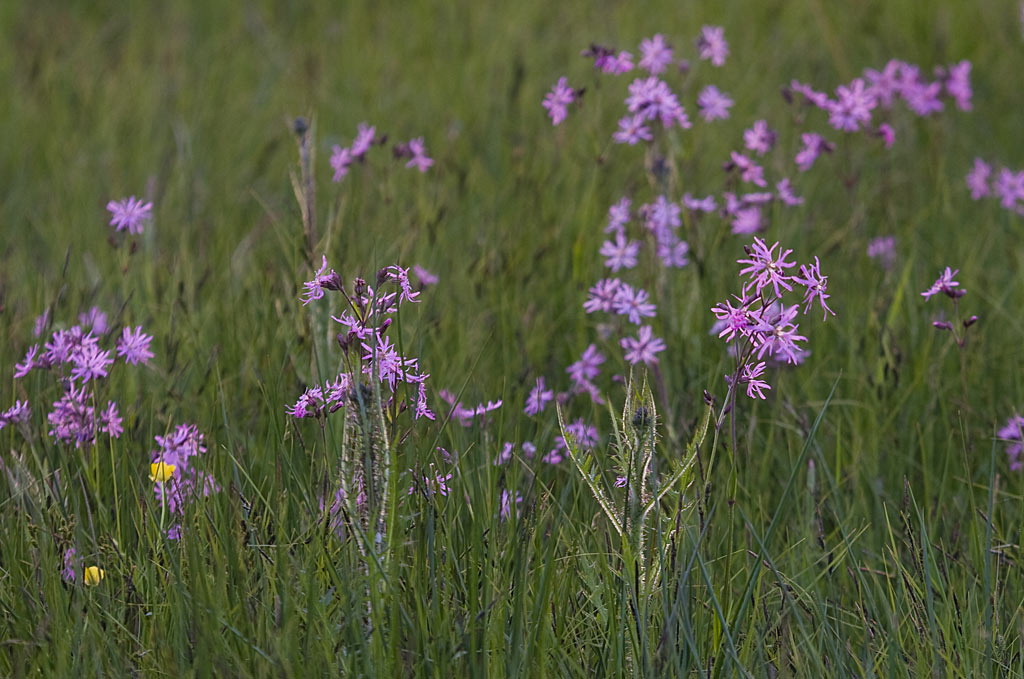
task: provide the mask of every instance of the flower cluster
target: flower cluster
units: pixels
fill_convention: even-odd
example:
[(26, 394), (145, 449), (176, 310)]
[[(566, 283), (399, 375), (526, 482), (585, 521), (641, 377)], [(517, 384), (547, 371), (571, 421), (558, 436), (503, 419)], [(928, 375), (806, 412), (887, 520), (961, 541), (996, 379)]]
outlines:
[[(373, 146), (383, 146), (387, 140), (386, 135), (378, 135), (375, 126), (371, 126), (364, 122), (358, 125), (357, 132), (350, 146), (333, 145), (330, 163), (333, 170), (332, 182), (340, 182), (348, 175), (352, 164), (365, 162), (366, 155)], [(424, 173), (435, 162), (427, 155), (423, 138), (419, 137), (409, 141), (395, 144), (392, 151), (396, 158), (407, 158), (406, 167), (415, 168)]]
[(194, 467), (194, 458), (206, 452), (203, 435), (194, 424), (180, 424), (168, 436), (156, 436), (155, 440), (159, 448), (151, 453), (151, 479), (154, 483), (154, 493), (158, 502), (169, 512), (177, 517), (177, 522), (167, 529), (167, 538), (174, 540), (179, 538), (182, 530), (180, 519), (184, 514), (185, 507), (198, 498), (220, 490), (213, 476)]
[(998, 173), (994, 173), (992, 166), (980, 158), (975, 158), (973, 167), (966, 176), (965, 181), (973, 199), (978, 200), (988, 197), (993, 197), (999, 200), (1001, 207), (1024, 217), (1024, 171), (1014, 171), (1005, 167), (1000, 168)]
[[(825, 318), (834, 313), (828, 306), (827, 277), (821, 273), (819, 260), (816, 256), (813, 264), (801, 265), (797, 272), (790, 271), (798, 265), (788, 259), (793, 250), (784, 250), (776, 243), (769, 247), (761, 238), (755, 238), (753, 244), (745, 248), (747, 258), (736, 260), (742, 265), (740, 276), (745, 277), (740, 294), (710, 309), (717, 319), (712, 331), (732, 346), (737, 360), (736, 372), (725, 378), (731, 387), (745, 385), (747, 397), (765, 399), (764, 391), (772, 388), (763, 377), (769, 361), (797, 364), (802, 362), (809, 352), (800, 344), (808, 339), (800, 333), (796, 319), (801, 313), (808, 314), (814, 305), (821, 309)], [(798, 304), (786, 305), (786, 295), (795, 291), (794, 285), (803, 290), (803, 308)]]
[(900, 60), (890, 60), (881, 70), (865, 69), (862, 76), (836, 88), (834, 98), (794, 79), (785, 93), (788, 98), (798, 94), (809, 105), (827, 113), (829, 125), (836, 130), (846, 132), (866, 132), (883, 138), (888, 147), (892, 144), (893, 129), (886, 122), (874, 127), (873, 122), (874, 110), (890, 110), (897, 100), (902, 100), (909, 110), (919, 116), (927, 116), (944, 110), (943, 95), (951, 99), (961, 111), (971, 111), (973, 94), (970, 79), (971, 63), (967, 61), (935, 69), (936, 79), (932, 81), (922, 76), (920, 67)]
[[(600, 435), (598, 429), (593, 425), (587, 424), (581, 417), (566, 425), (566, 431), (572, 439), (572, 443), (581, 449), (591, 449), (600, 444)], [(542, 463), (556, 465), (562, 462), (568, 449), (567, 443), (564, 437), (560, 435), (554, 439), (554, 445), (541, 458)], [(509, 442), (505, 442), (501, 450), (493, 462), (496, 465), (502, 465), (511, 461), (516, 449), (516, 444)], [(537, 453), (537, 445), (530, 441), (525, 441), (518, 447), (525, 461), (534, 459)]]
[(300, 298), (304, 305), (322, 298), (327, 290), (339, 292), (346, 302), (342, 312), (331, 318), (347, 329), (338, 335), (338, 343), (347, 352), (358, 349), (358, 370), (345, 370), (322, 386), (315, 385), (306, 389), (296, 402), (288, 407), (288, 413), (297, 418), (322, 418), (346, 405), (361, 382), (358, 373), (387, 386), (394, 400), (401, 385), (406, 383), (417, 390), (412, 403), (415, 418), (436, 419), (427, 402), (426, 381), (430, 374), (420, 372), (419, 359), (402, 355), (387, 333), (401, 304), (418, 302), (419, 292), (409, 279), (409, 270), (398, 266), (390, 266), (378, 271), (376, 289), (361, 278), (356, 278), (349, 293), (337, 273), (328, 267), (325, 256), (321, 267), (310, 281), (304, 283), (304, 292)]
[[(122, 420), (116, 401), (107, 401), (104, 409), (96, 410), (95, 382), (108, 377), (109, 371), (115, 363), (114, 352), (128, 365), (149, 362), (153, 357), (150, 347), (152, 337), (144, 333), (141, 326), (125, 327), (111, 349), (102, 349), (101, 342), (108, 330), (106, 314), (95, 308), (79, 317), (83, 324), (55, 330), (41, 348), (39, 344), (32, 345), (21, 362), (15, 364), (14, 377), (20, 380), (35, 370), (58, 370), (62, 388), (61, 398), (55, 401), (47, 418), (50, 424), (49, 434), (58, 441), (73, 444), (77, 447), (92, 444), (100, 432), (117, 439), (123, 431)], [(20, 410), (17, 405), (0, 418), (0, 422), (26, 421), (29, 404), (25, 403)], [(91, 326), (87, 331), (82, 325)]]

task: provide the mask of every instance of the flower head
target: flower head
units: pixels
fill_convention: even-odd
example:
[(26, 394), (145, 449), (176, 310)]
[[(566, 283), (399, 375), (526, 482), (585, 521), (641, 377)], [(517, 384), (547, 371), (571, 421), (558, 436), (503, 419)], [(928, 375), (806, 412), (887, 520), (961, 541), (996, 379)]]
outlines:
[(653, 75), (660, 74), (673, 61), (673, 50), (665, 41), (663, 35), (657, 34), (651, 38), (642, 40), (640, 47), (641, 58), (637, 65), (646, 70)]
[(157, 483), (163, 483), (169, 480), (173, 477), (176, 467), (177, 466), (160, 461), (151, 464), (149, 477), (152, 482)]
[(537, 378), (535, 385), (528, 395), (524, 409), (524, 413), (528, 415), (535, 415), (543, 411), (547, 405), (554, 397), (554, 391), (546, 388), (545, 378), (542, 376)]
[(966, 294), (966, 290), (959, 288), (960, 283), (953, 279), (960, 270), (953, 270), (949, 267), (947, 267), (929, 289), (920, 294), (927, 299), (939, 293), (944, 294), (953, 299), (958, 298)]
[(728, 45), (724, 37), (724, 28), (717, 26), (703, 26), (699, 37), (697, 43), (698, 52), (701, 59), (710, 61), (715, 66), (723, 66), (729, 53)]
[(650, 365), (658, 363), (657, 354), (665, 350), (666, 346), (663, 340), (653, 335), (653, 329), (649, 326), (642, 326), (639, 330), (636, 337), (625, 337), (620, 340), (620, 344), (625, 351), (625, 360), (634, 365), (641, 362)]
[(698, 94), (697, 103), (701, 116), (706, 121), (712, 121), (718, 119), (727, 119), (729, 116), (729, 109), (734, 105), (734, 101), (727, 95), (719, 90), (715, 85), (708, 85)]
[(749, 274), (750, 279), (744, 286), (744, 294), (752, 288), (758, 295), (763, 289), (771, 286), (777, 298), (782, 296), (781, 288), (792, 291), (792, 287), (789, 283), (791, 277), (785, 273), (786, 269), (794, 267), (796, 263), (785, 260), (792, 253), (792, 249), (783, 250), (776, 256), (773, 251), (780, 245), (776, 243), (769, 248), (762, 239), (755, 237), (753, 245), (745, 248), (749, 258), (737, 260), (738, 263), (749, 265), (740, 271), (740, 275)]
[(105, 571), (97, 566), (90, 566), (84, 569), (84, 581), (87, 586), (98, 586), (105, 576)]
[(118, 201), (112, 200), (108, 202), (107, 209), (112, 215), (110, 225), (115, 227), (116, 231), (126, 230), (132, 234), (141, 234), (143, 230), (143, 223), (150, 218), (153, 205), (150, 201), (145, 203), (132, 196)]
[(577, 93), (573, 88), (569, 87), (568, 82), (566, 77), (560, 77), (549, 93), (545, 95), (542, 105), (547, 111), (553, 125), (557, 126), (566, 119), (568, 112), (568, 106), (577, 99)]
[(127, 364), (147, 363), (154, 355), (149, 348), (153, 337), (142, 332), (142, 326), (136, 326), (134, 330), (128, 327), (123, 328), (122, 336), (118, 341), (116, 347), (117, 354), (123, 357)]

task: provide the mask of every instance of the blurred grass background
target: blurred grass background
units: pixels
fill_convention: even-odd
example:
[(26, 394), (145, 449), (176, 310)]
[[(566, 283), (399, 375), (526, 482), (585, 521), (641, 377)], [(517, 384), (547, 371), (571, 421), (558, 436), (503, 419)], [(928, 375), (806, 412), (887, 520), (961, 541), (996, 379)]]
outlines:
[[(30, 343), (33, 318), (47, 307), (64, 323), (94, 304), (155, 334), (156, 367), (113, 382), (127, 417), (125, 438), (87, 463), (54, 446), (38, 449), (33, 473), (95, 465), (110, 477), (146, 463), (153, 436), (184, 420), (207, 432), (212, 468), (225, 486), (178, 547), (162, 545), (145, 510), (149, 488), (131, 485), (101, 511), (82, 503), (69, 512), (4, 494), (0, 535), (0, 673), (16, 676), (314, 676), (318, 675), (531, 676), (675, 675), (1000, 676), (1021, 675), (1021, 488), (992, 439), (993, 427), (1022, 406), (1020, 299), (1024, 293), (1020, 219), (969, 198), (962, 180), (974, 156), (1024, 168), (1019, 124), (1022, 35), (1019, 6), (1011, 2), (908, 2), (517, 3), (81, 3), (50, 1), (0, 5), (0, 192), (0, 365), (13, 366)], [(559, 376), (595, 336), (579, 305), (602, 269), (598, 253), (607, 206), (644, 181), (640, 151), (607, 146), (622, 92), (578, 55), (592, 41), (635, 51), (640, 39), (661, 31), (685, 55), (703, 24), (724, 25), (732, 56), (723, 69), (696, 71), (694, 83), (716, 83), (736, 99), (733, 119), (686, 135), (687, 189), (700, 194), (718, 187), (717, 168), (755, 117), (786, 124), (779, 87), (795, 77), (825, 90), (893, 57), (931, 67), (971, 59), (975, 111), (901, 122), (892, 153), (855, 145), (795, 181), (808, 204), (777, 219), (770, 232), (805, 260), (818, 253), (831, 280), (837, 318), (812, 329), (809, 364), (779, 378), (774, 400), (752, 407), (744, 460), (719, 459), (710, 528), (678, 548), (684, 562), (651, 610), (652, 634), (681, 639), (682, 654), (636, 659), (624, 631), (639, 614), (626, 600), (593, 505), (568, 469), (548, 470), (526, 489), (530, 512), (509, 526), (495, 520), (499, 492), (529, 476), (489, 465), (503, 440), (552, 437), (556, 422), (529, 423), (517, 413), (535, 375)], [(394, 263), (421, 264), (442, 277), (402, 325), (436, 388), (464, 389), (467, 400), (506, 399), (489, 432), (445, 430), (441, 443), (460, 452), (458, 504), (409, 503), (382, 626), (366, 630), (358, 553), (309, 526), (317, 508), (315, 431), (288, 422), (283, 410), (317, 374), (296, 290), (310, 275), (289, 175), (297, 160), (291, 121), (298, 115), (315, 122), (322, 251), (345, 279)], [(705, 388), (722, 391), (724, 349), (708, 332), (710, 306), (733, 290), (740, 239), (716, 237), (707, 275), (679, 271), (658, 301), (668, 348), (661, 368), (671, 395), (662, 412), (684, 440)], [(328, 182), (330, 145), (348, 142), (363, 120), (398, 140), (422, 135), (437, 164), (423, 176), (378, 157), (337, 186)], [(929, 326), (939, 301), (923, 304), (918, 295), (946, 265), (961, 269), (965, 309), (983, 318), (963, 356)], [(132, 194), (155, 201), (155, 219), (131, 258), (107, 245), (106, 200)], [(108, 562), (105, 587), (87, 591), (62, 586), (53, 532)], [(561, 74), (588, 90), (581, 110), (553, 130), (539, 101)], [(868, 238), (886, 233), (898, 236), (899, 265), (886, 275), (863, 255)], [(0, 381), (2, 407), (45, 383)], [(763, 535), (771, 559), (745, 595)], [(430, 459), (432, 434), (411, 444), (408, 459)], [(834, 383), (835, 395), (813, 440), (808, 433)], [(836, 176), (853, 166), (860, 180), (848, 191)], [(8, 428), (0, 455), (24, 446)], [(767, 535), (768, 522), (781, 511), (784, 526)], [(33, 402), (40, 428), (45, 402)]]

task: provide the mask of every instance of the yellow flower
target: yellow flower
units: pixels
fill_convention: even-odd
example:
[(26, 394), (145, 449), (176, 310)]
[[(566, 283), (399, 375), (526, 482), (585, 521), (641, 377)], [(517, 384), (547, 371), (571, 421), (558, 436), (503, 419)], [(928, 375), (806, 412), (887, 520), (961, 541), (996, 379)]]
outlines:
[(158, 463), (152, 463), (151, 466), (150, 480), (156, 483), (162, 483), (172, 478), (175, 470), (175, 465), (160, 462)]
[(99, 585), (101, 581), (105, 576), (105, 571), (97, 566), (90, 566), (85, 569), (84, 576), (84, 581), (86, 585), (91, 586)]

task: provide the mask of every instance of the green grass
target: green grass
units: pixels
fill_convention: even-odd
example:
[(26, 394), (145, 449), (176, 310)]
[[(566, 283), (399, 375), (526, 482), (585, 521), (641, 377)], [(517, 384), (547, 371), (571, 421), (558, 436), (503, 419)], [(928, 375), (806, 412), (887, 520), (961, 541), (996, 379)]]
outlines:
[[(1023, 677), (1022, 477), (1010, 471), (994, 428), (1024, 405), (1021, 222), (989, 202), (972, 202), (962, 184), (974, 155), (1020, 169), (1020, 11), (1014, 2), (901, 2), (583, 3), (233, 3), (49, 2), (0, 5), (0, 80), (6, 87), (0, 114), (0, 371), (9, 371), (31, 343), (33, 318), (48, 307), (63, 325), (94, 304), (156, 336), (151, 368), (119, 371), (102, 389), (126, 414), (124, 437), (80, 451), (47, 438), (46, 408), (59, 394), (50, 374), (0, 380), (0, 411), (19, 398), (33, 401), (32, 436), (0, 430), (0, 676), (539, 676)], [(795, 249), (800, 261), (820, 255), (838, 316), (808, 324), (812, 356), (804, 366), (775, 375), (768, 402), (739, 401), (736, 451), (725, 428), (711, 468), (655, 522), (643, 555), (631, 552), (572, 465), (492, 464), (504, 441), (551, 442), (560, 427), (553, 412), (527, 419), (520, 407), (536, 375), (555, 381), (597, 334), (579, 304), (603, 270), (598, 252), (607, 207), (625, 193), (653, 198), (642, 150), (607, 145), (623, 91), (577, 56), (592, 40), (634, 50), (640, 39), (660, 31), (686, 53), (703, 23), (723, 25), (733, 53), (722, 70), (698, 65), (683, 96), (693, 118), (694, 87), (714, 82), (736, 99), (733, 119), (677, 135), (671, 193), (717, 191), (721, 164), (752, 119), (769, 117), (789, 158), (800, 142), (778, 89), (795, 77), (825, 89), (896, 57), (930, 67), (967, 58), (974, 63), (975, 110), (922, 120), (898, 115), (895, 149), (854, 139), (795, 182), (807, 205), (774, 213), (768, 236)], [(331, 534), (320, 506), (324, 474), (334, 474), (347, 439), (338, 419), (325, 429), (287, 417), (283, 407), (339, 366), (326, 304), (301, 307), (296, 296), (311, 272), (290, 180), (298, 155), (290, 121), (301, 115), (314, 120), (319, 238), (317, 249), (346, 280), (393, 263), (422, 264), (442, 277), (417, 306), (402, 307), (401, 335), (406, 351), (420, 357), (434, 389), (449, 388), (469, 402), (505, 399), (487, 427), (420, 423), (394, 449), (388, 549), (377, 556)], [(659, 307), (658, 331), (669, 343), (660, 367), (658, 467), (665, 471), (682, 459), (703, 410), (702, 390), (724, 397), (725, 347), (708, 333), (711, 306), (737, 289), (735, 261), (744, 243), (715, 222), (689, 234), (704, 266), (643, 273)], [(192, 506), (180, 542), (165, 540), (147, 474), (154, 437), (187, 420), (207, 434), (206, 465), (223, 490)], [(334, 186), (326, 158), (365, 119), (397, 140), (423, 135), (437, 165), (422, 176), (380, 156)], [(930, 324), (946, 301), (918, 296), (946, 265), (961, 269), (964, 310), (982, 317), (962, 352)], [(152, 198), (156, 217), (132, 255), (107, 244), (106, 201), (131, 194)], [(539, 100), (561, 74), (587, 89), (583, 105), (558, 129), (547, 124)], [(455, 472), (448, 498), (405, 495), (409, 472), (434, 463)], [(60, 577), (62, 549), (70, 544), (107, 574), (100, 586), (68, 585)], [(900, 262), (887, 274), (863, 255), (869, 237), (895, 234)], [(576, 402), (567, 415), (594, 421), (610, 441), (610, 414)], [(519, 517), (498, 520), (502, 488), (523, 493)], [(635, 571), (643, 558), (660, 567), (660, 581), (641, 587)], [(607, 393), (617, 413), (627, 394), (618, 386)], [(612, 345), (611, 370), (626, 372)]]

